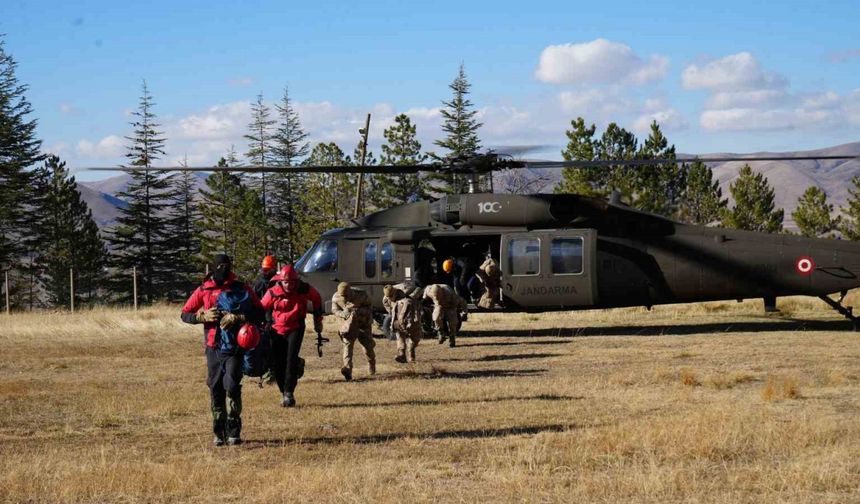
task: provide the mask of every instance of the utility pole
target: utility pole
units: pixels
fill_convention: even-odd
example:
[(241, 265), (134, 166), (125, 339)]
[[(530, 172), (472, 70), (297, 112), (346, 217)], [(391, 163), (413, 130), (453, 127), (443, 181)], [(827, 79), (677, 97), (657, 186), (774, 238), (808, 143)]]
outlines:
[(75, 310), (74, 300), (75, 296), (74, 281), (73, 272), (73, 268), (70, 268), (70, 274), (69, 278), (70, 282), (70, 310), (73, 314)]
[[(367, 115), (365, 127), (359, 131), (362, 135), (361, 163), (361, 167), (365, 166), (369, 128), (371, 115), (369, 112)], [(354, 212), (354, 218), (358, 218), (360, 216), (361, 204), (362, 189), (364, 177), (364, 173), (359, 173), (359, 175), (356, 193), (356, 200)]]
[(138, 307), (137, 285), (137, 281), (136, 266), (133, 266), (133, 302), (134, 310), (137, 311)]

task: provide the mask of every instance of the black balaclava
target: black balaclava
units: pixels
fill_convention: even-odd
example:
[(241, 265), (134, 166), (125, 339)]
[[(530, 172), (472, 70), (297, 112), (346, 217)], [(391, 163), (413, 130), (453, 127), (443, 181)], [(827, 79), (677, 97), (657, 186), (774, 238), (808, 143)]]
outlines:
[(210, 265), (210, 271), (213, 279), (217, 285), (223, 284), (229, 276), (232, 270), (232, 262), (229, 256), (225, 254), (217, 254)]

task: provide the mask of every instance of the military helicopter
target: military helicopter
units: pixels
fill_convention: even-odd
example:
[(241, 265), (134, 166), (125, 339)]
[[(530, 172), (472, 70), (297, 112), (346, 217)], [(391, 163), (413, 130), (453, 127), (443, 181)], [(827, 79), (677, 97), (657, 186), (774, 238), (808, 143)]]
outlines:
[[(369, 292), (376, 310), (382, 312), (382, 286), (411, 280), (422, 284), (433, 280), (443, 259), (471, 253), (480, 265), (484, 254), (493, 257), (500, 266), (502, 275), (501, 311), (533, 312), (642, 306), (722, 300), (764, 299), (765, 310), (775, 310), (777, 297), (793, 295), (817, 296), (853, 323), (854, 330), (860, 330), (860, 320), (843, 302), (847, 291), (860, 286), (860, 244), (844, 241), (718, 228), (687, 224), (625, 206), (616, 193), (608, 199), (572, 194), (513, 194), (481, 193), (476, 190), (478, 178), (494, 171), (528, 168), (576, 168), (626, 165), (632, 167), (688, 162), (693, 159), (663, 159), (529, 162), (490, 153), (413, 166), (331, 166), (222, 168), (223, 171), (268, 172), (295, 170), (307, 173), (414, 173), (430, 171), (455, 174), (467, 178), (469, 191), (381, 210), (352, 220), (353, 226), (326, 231), (296, 264), (297, 270), (329, 300), (339, 282), (346, 281)], [(856, 156), (696, 158), (701, 162), (850, 159)], [(123, 170), (218, 171), (216, 167), (198, 168), (119, 168)]]

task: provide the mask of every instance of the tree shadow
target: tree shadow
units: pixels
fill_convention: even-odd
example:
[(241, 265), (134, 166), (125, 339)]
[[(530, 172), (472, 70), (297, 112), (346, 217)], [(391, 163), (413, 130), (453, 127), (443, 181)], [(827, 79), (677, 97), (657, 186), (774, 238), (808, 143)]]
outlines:
[(303, 405), (301, 409), (334, 409), (357, 408), (387, 407), (400, 406), (430, 406), (483, 403), (495, 403), (512, 401), (571, 401), (584, 399), (584, 396), (571, 396), (551, 394), (539, 394), (532, 396), (507, 396), (487, 398), (443, 400), (433, 399), (418, 399), (399, 401), (372, 403), (320, 404), (311, 404)]
[[(850, 321), (832, 320), (804, 320), (791, 318), (775, 319), (769, 318), (765, 320), (730, 322), (694, 323), (645, 326), (623, 325), (599, 327), (561, 328), (494, 330), (474, 330), (462, 331), (458, 337), (465, 339), (480, 338), (551, 337), (625, 336), (682, 336), (707, 333), (723, 333), (789, 331), (823, 332), (830, 331), (852, 331), (853, 327)], [(469, 346), (469, 344), (458, 345)]]
[(489, 355), (477, 358), (471, 359), (471, 362), (491, 362), (515, 360), (538, 359), (556, 357), (565, 355), (566, 354), (548, 353), (536, 353), (534, 354), (509, 354)]
[(393, 433), (346, 437), (305, 437), (277, 439), (246, 440), (244, 444), (249, 449), (286, 447), (292, 445), (322, 445), (353, 444), (382, 444), (408, 438), (432, 440), (447, 439), (479, 439), (498, 438), (519, 435), (533, 435), (548, 432), (563, 432), (585, 428), (600, 427), (602, 425), (552, 424), (535, 426), (519, 426), (503, 428), (450, 430), (427, 433)]

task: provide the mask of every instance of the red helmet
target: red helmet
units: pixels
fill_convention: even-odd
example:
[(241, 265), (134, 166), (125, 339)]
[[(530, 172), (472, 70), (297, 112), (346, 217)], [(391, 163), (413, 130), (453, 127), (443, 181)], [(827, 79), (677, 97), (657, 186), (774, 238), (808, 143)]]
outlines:
[(260, 341), (260, 333), (258, 329), (255, 325), (246, 323), (240, 329), (237, 336), (237, 342), (240, 347), (246, 350), (250, 350), (256, 347)]
[(283, 280), (287, 281), (294, 280), (299, 280), (300, 278), (298, 273), (291, 264), (286, 264), (281, 270), (278, 276), (277, 280)]
[(261, 265), (262, 269), (275, 269), (277, 265), (276, 260), (273, 256), (269, 255), (268, 255), (263, 258)]

